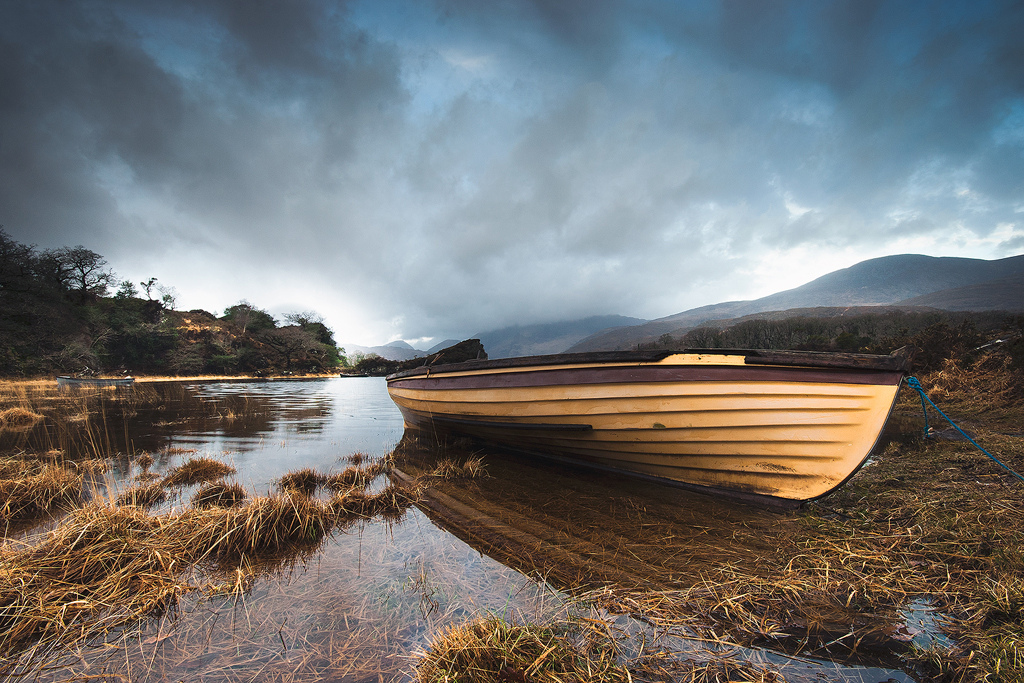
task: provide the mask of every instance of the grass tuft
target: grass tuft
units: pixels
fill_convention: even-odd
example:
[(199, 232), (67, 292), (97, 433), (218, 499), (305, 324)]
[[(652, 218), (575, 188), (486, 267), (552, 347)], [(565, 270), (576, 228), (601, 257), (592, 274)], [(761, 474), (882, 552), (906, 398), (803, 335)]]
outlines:
[(614, 643), (605, 635), (600, 639), (586, 638), (587, 645), (578, 644), (572, 637), (573, 626), (565, 623), (551, 625), (513, 624), (493, 616), (450, 627), (435, 638), (428, 653), (418, 664), (416, 673), (419, 683), (447, 683), (451, 681), (466, 681), (470, 683), (498, 681), (529, 681), (539, 683), (560, 683), (564, 681), (594, 681), (602, 683), (630, 682), (630, 676), (624, 667), (616, 663)]
[(430, 475), (447, 481), (463, 479), (473, 479), (487, 476), (486, 468), (481, 457), (470, 457), (460, 464), (455, 459), (449, 458), (445, 458), (439, 461), (433, 471), (429, 473)]
[(163, 482), (165, 486), (178, 487), (187, 486), (216, 480), (235, 473), (235, 468), (222, 462), (207, 457), (191, 458), (181, 465), (170, 470)]
[[(4, 462), (2, 469), (4, 478), (0, 480), (0, 520), (6, 521), (52, 510), (60, 506), (68, 506), (76, 504), (81, 501), (83, 478), (81, 474), (61, 465), (40, 463), (33, 461), (12, 459)], [(18, 461), (22, 467), (20, 473), (16, 470)]]
[(130, 488), (122, 492), (117, 499), (117, 505), (122, 506), (133, 506), (148, 509), (153, 507), (163, 502), (167, 499), (167, 493), (166, 488), (162, 481), (155, 481), (150, 483), (138, 485)]
[(244, 488), (237, 483), (213, 482), (201, 486), (191, 500), (193, 506), (200, 509), (213, 507), (224, 508), (229, 508), (237, 506), (244, 502), (247, 496)]
[(21, 407), (17, 406), (0, 411), (0, 429), (7, 429), (16, 430), (30, 428), (45, 417), (43, 415)]
[(278, 486), (283, 493), (293, 493), (310, 497), (314, 495), (317, 489), (324, 480), (324, 477), (312, 468), (303, 468), (303, 469), (291, 471), (282, 476), (278, 481)]

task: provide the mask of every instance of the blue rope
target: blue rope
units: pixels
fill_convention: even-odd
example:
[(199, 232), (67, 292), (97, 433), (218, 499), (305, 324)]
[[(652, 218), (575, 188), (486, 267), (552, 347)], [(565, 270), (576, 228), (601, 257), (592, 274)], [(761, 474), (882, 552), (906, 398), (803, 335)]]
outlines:
[(983, 448), (978, 444), (946, 415), (942, 412), (926, 394), (921, 386), (919, 381), (914, 377), (907, 377), (907, 386), (919, 393), (924, 413), (925, 421), (924, 434), (927, 439), (929, 435), (928, 418), (926, 402), (932, 406), (936, 411), (966, 439), (988, 457), (1012, 475), (1022, 482), (1024, 482), (1024, 476), (1018, 473)]

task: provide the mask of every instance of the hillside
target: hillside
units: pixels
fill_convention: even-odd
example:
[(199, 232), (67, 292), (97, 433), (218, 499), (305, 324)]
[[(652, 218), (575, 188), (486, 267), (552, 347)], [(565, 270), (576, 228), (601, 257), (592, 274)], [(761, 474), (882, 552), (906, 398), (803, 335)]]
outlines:
[(349, 356), (360, 355), (364, 356), (375, 355), (388, 360), (403, 361), (428, 355), (428, 353), (414, 348), (404, 341), (398, 340), (384, 345), (370, 347), (353, 344), (343, 344), (342, 347)]
[[(709, 321), (737, 318), (753, 314), (801, 308), (892, 305), (925, 306), (947, 310), (1021, 310), (1021, 296), (1014, 297), (1014, 292), (1019, 292), (1020, 277), (1024, 276), (1024, 255), (989, 261), (980, 259), (915, 255), (897, 255), (868, 260), (825, 275), (799, 287), (754, 300), (725, 302), (692, 309), (636, 326), (600, 331), (564, 350), (572, 352), (622, 349), (632, 347), (667, 334), (678, 336)], [(996, 301), (1007, 305), (992, 308)], [(947, 306), (965, 306), (969, 308), (947, 308)]]
[(641, 319), (615, 315), (589, 317), (584, 319), (554, 323), (508, 327), (472, 335), (482, 341), (490, 359), (559, 353), (583, 339), (597, 332), (611, 328), (624, 327), (629, 328), (647, 322)]
[(899, 305), (926, 306), (951, 311), (988, 311), (993, 310), (1024, 311), (1024, 273), (1019, 273), (1011, 276), (988, 281), (983, 283), (943, 290), (901, 301)]

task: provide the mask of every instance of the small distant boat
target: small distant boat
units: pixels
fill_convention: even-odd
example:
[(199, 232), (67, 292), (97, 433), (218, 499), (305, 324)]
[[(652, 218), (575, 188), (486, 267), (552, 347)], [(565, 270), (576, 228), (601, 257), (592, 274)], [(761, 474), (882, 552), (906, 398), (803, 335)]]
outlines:
[(56, 379), (59, 387), (116, 387), (121, 388), (128, 387), (134, 384), (135, 380), (133, 377), (116, 378), (112, 379), (96, 378), (82, 378), (67, 376), (57, 376)]
[(715, 350), (604, 352), (487, 360), (419, 367), (387, 377), (389, 394), (402, 412), (406, 429), (465, 435), (511, 449), (752, 501), (788, 506), (827, 495), (845, 483), (866, 461), (883, 429), (916, 349), (903, 347), (889, 356), (812, 352), (755, 350)]

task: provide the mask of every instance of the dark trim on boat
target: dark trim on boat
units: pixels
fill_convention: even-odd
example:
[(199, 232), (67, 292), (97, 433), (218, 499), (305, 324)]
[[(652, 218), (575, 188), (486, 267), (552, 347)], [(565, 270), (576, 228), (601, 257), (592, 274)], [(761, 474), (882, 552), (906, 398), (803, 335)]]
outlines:
[(881, 355), (823, 352), (734, 349), (686, 349), (681, 352), (662, 350), (615, 351), (559, 354), (470, 361), (432, 366), (424, 365), (390, 375), (387, 380), (418, 376), (481, 370), (520, 368), (553, 365), (636, 363), (655, 363), (677, 353), (709, 355), (743, 355), (748, 365), (774, 365), (899, 372), (905, 373), (918, 350), (914, 347), (904, 347), (887, 355)]
[(626, 383), (718, 382), (803, 382), (808, 383), (890, 385), (898, 384), (903, 375), (896, 372), (849, 368), (831, 369), (808, 367), (752, 367), (735, 365), (719, 366), (664, 366), (658, 365), (624, 366), (611, 365), (594, 367), (547, 369), (542, 365), (532, 372), (496, 372), (451, 376), (433, 373), (411, 377), (392, 376), (388, 379), (390, 386), (397, 388), (443, 390), (609, 384)]

